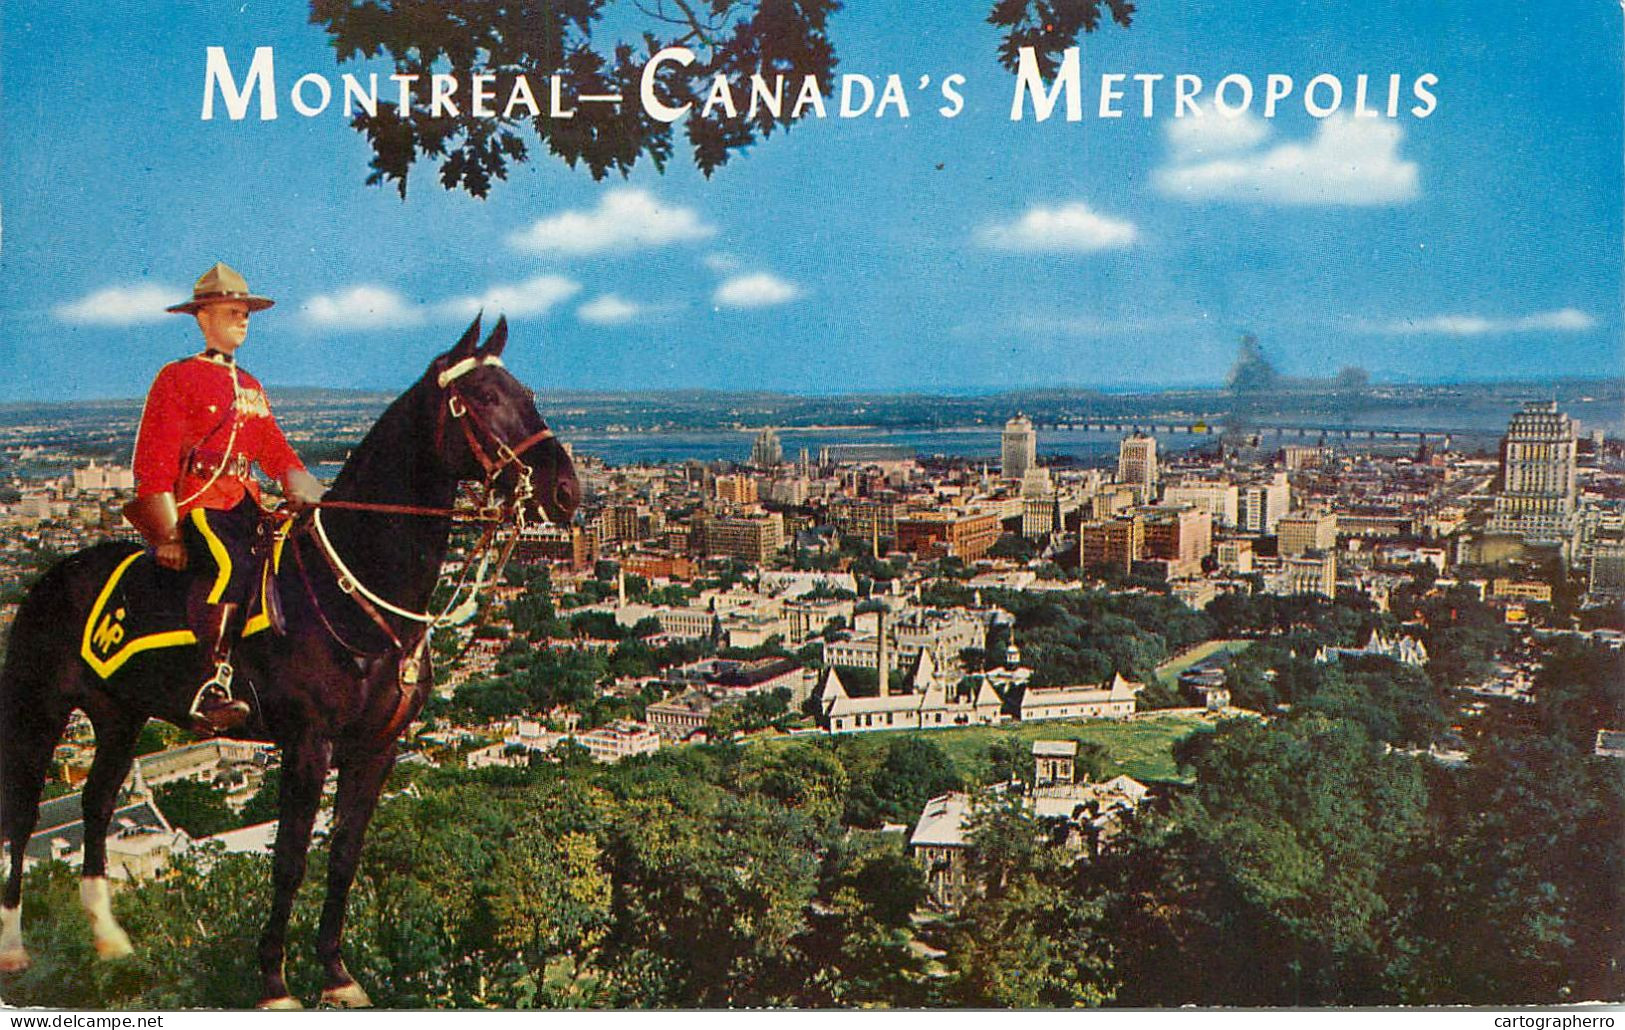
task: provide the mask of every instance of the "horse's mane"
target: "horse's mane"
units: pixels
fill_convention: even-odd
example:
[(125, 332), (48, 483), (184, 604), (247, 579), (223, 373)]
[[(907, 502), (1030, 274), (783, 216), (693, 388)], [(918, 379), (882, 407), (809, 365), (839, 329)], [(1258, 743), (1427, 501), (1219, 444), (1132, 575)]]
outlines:
[[(392, 500), (398, 503), (412, 503), (414, 485), (418, 487), (433, 469), (421, 466), (432, 461), (423, 445), (425, 433), (430, 432), (425, 400), (428, 376), (424, 376), (394, 400), (379, 417), (346, 459), (328, 494), (331, 498), (350, 500)], [(402, 457), (407, 454), (415, 455), (416, 461), (403, 464)]]

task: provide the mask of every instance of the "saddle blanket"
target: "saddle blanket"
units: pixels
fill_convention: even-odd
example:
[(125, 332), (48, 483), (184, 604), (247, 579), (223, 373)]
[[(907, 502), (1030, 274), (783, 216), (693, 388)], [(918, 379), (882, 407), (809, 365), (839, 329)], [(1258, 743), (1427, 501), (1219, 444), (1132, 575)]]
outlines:
[[(119, 562), (108, 575), (88, 613), (82, 630), (81, 657), (103, 681), (114, 675), (128, 660), (145, 651), (195, 645), (198, 639), (187, 623), (185, 603), (190, 577), (161, 568), (146, 550), (135, 550)], [(263, 567), (260, 587), (239, 636), (245, 638), (269, 627), (264, 594), (270, 588), (272, 567), (278, 564), (283, 540), (277, 539), (273, 561)]]

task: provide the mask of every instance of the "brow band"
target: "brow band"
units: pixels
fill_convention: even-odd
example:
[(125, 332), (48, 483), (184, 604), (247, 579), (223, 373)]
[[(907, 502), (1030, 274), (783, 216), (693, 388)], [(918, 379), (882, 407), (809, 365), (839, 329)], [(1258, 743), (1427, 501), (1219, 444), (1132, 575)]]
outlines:
[(499, 367), (506, 367), (499, 356), (494, 355), (485, 357), (473, 356), (465, 358), (453, 364), (440, 373), (437, 379), (438, 385), (443, 388), (462, 376), (483, 365), (495, 365)]

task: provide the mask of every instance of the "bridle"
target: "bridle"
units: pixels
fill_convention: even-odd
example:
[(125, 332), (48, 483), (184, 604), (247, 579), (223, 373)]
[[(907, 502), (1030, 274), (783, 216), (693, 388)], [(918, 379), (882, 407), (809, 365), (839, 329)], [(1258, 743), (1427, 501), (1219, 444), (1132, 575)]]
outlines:
[[(520, 506), (533, 495), (532, 468), (518, 457), (537, 444), (554, 437), (554, 433), (546, 427), (526, 437), (516, 445), (509, 445), (464, 398), (457, 380), (477, 368), (487, 366), (505, 367), (498, 355), (483, 356), (473, 355), (451, 364), (437, 376), (437, 382), (445, 394), (446, 402), (437, 419), (436, 434), (436, 449), (443, 445), (447, 416), (461, 425), (468, 447), (485, 472), (488, 487), (510, 464), (519, 468), (519, 475), (509, 502)], [(493, 446), (494, 457), (481, 442), (480, 433)]]
[[(495, 575), (500, 576), (525, 524), (525, 503), (534, 495), (533, 468), (521, 455), (556, 435), (546, 426), (515, 444), (508, 443), (466, 398), (457, 380), (483, 366), (505, 367), (499, 356), (475, 354), (451, 363), (435, 378), (445, 397), (436, 421), (436, 451), (442, 450), (448, 420), (460, 425), (469, 450), (485, 473), (480, 495), (472, 506), (439, 507), (340, 500), (321, 500), (310, 505), (310, 534), (333, 574), (339, 590), (351, 597), (398, 650), (405, 646), (382, 612), (425, 626), (419, 647), (433, 629), (450, 621), (452, 614), (472, 602), (487, 581), (485, 571), (499, 529), (512, 524), (513, 530), (501, 552)], [(346, 564), (327, 534), (320, 515), (325, 508), (450, 519), (454, 522), (480, 524), (485, 527), (479, 544), (468, 553), (446, 606), (438, 613), (413, 611), (391, 603), (366, 586)], [(357, 656), (371, 654), (348, 644), (322, 612), (297, 547), (294, 551), (309, 596), (331, 637)], [(499, 478), (512, 466), (516, 471), (514, 484), (503, 501), (497, 502)], [(481, 571), (470, 588), (467, 577), (478, 561)], [(468, 597), (461, 596), (467, 586)]]

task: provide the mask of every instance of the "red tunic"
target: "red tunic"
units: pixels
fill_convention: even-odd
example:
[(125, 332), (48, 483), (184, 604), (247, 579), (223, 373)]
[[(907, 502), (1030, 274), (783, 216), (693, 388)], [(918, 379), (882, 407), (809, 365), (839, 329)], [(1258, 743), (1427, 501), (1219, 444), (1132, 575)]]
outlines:
[(247, 494), (259, 501), (259, 487), (248, 466), (256, 462), (269, 477), (281, 482), (289, 471), (304, 468), (276, 423), (260, 382), (223, 356), (210, 352), (166, 364), (159, 372), (148, 393), (136, 441), (133, 464), (138, 496), (174, 491), (182, 514), (193, 508), (231, 509)]

